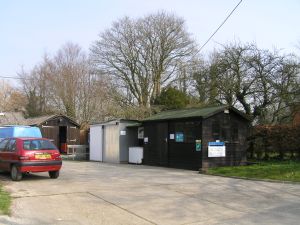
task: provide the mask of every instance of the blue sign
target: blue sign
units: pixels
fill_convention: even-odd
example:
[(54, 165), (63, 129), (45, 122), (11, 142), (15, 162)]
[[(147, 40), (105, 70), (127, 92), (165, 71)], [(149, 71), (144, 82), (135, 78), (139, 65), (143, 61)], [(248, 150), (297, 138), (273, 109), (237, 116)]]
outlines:
[(184, 134), (181, 132), (176, 132), (175, 137), (175, 141), (178, 142), (184, 142)]
[(208, 145), (211, 146), (225, 146), (225, 143), (223, 142), (209, 142)]

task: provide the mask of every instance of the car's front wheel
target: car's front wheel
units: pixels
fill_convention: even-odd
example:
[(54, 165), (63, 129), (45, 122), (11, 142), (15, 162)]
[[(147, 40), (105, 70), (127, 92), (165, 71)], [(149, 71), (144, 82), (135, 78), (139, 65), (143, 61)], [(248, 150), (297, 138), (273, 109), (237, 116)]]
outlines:
[(59, 177), (59, 171), (49, 171), (49, 175), (51, 179), (55, 179)]
[(11, 179), (14, 181), (20, 181), (22, 178), (22, 174), (16, 165), (12, 165), (11, 170)]

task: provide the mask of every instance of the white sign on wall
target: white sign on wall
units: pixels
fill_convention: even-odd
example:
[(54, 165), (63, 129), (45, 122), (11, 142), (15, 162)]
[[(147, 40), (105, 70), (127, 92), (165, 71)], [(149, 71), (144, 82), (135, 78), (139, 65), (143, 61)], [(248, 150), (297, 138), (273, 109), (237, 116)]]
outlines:
[(226, 147), (224, 142), (209, 142), (208, 145), (208, 157), (225, 157), (226, 155)]
[(170, 140), (174, 140), (175, 139), (175, 135), (174, 134), (170, 134)]
[(138, 127), (138, 139), (143, 139), (144, 137), (144, 127)]
[(121, 130), (120, 133), (120, 135), (123, 135), (121, 136), (126, 135), (126, 131), (125, 130)]

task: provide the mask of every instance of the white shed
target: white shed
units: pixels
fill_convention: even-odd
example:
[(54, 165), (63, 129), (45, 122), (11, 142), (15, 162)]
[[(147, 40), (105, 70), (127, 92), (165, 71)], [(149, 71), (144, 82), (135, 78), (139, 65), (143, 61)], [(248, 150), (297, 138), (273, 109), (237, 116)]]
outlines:
[(137, 131), (126, 127), (137, 123), (137, 121), (131, 120), (124, 120), (120, 119), (102, 123), (98, 123), (90, 125), (90, 160), (95, 161), (115, 163), (127, 163), (129, 158), (129, 147), (137, 145), (138, 138), (137, 137)]

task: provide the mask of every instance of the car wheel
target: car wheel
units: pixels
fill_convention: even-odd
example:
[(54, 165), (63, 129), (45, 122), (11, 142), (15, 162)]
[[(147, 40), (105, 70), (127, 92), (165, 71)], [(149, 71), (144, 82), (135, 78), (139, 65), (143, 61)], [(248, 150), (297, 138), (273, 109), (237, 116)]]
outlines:
[(20, 181), (22, 178), (22, 174), (19, 170), (16, 165), (13, 165), (11, 168), (11, 179), (14, 181)]
[(49, 175), (51, 179), (55, 179), (59, 177), (59, 171), (49, 171)]

